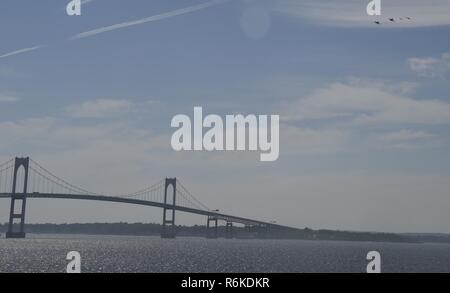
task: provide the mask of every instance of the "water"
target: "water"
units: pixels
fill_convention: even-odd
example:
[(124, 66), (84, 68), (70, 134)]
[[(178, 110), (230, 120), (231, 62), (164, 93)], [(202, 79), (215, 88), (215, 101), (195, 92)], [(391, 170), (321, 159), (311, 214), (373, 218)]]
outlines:
[(366, 256), (369, 251), (376, 250), (382, 254), (382, 272), (450, 272), (450, 244), (408, 244), (314, 241), (276, 240), (231, 240), (225, 239), (209, 240), (198, 238), (161, 239), (157, 237), (57, 235), (29, 235), (29, 238), (20, 240), (0, 239), (0, 272), (65, 272), (67, 253), (72, 250), (80, 251), (82, 258), (82, 272), (262, 272), (365, 272), (367, 263)]

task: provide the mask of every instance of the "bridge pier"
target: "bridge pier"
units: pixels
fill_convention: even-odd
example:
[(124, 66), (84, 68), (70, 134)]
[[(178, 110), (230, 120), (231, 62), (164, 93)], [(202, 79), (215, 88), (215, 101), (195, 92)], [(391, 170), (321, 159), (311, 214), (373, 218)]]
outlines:
[[(161, 234), (161, 238), (175, 238), (176, 236), (175, 214), (175, 210), (174, 208), (176, 204), (176, 178), (166, 178), (165, 181), (164, 203), (163, 216), (163, 221)], [(172, 203), (168, 203), (168, 189), (171, 185), (173, 189)], [(166, 217), (169, 216), (169, 218)]]
[[(206, 238), (211, 239), (217, 239), (218, 237), (218, 218), (215, 216), (208, 216), (207, 218), (206, 237)], [(212, 222), (214, 225), (213, 227), (211, 224)]]
[[(11, 198), (10, 211), (9, 223), (8, 230), (6, 234), (6, 238), (25, 238), (25, 225), (26, 203), (26, 198), (28, 181), (29, 163), (29, 158), (15, 158), (13, 181)], [(18, 172), (21, 167), (25, 168), (24, 169), (23, 190), (24, 191), (17, 193), (17, 179)], [(19, 230), (17, 232), (15, 229), (18, 225)], [(17, 206), (20, 209), (16, 209)], [(18, 223), (15, 221), (18, 220)]]
[(234, 236), (233, 226), (233, 222), (227, 221), (225, 229), (225, 238), (230, 239), (232, 239)]

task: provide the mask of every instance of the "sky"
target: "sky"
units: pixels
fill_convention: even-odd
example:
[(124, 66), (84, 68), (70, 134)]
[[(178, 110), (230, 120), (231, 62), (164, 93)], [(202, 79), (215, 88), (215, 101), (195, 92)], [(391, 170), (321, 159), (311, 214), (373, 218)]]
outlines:
[[(223, 212), (303, 228), (398, 232), (450, 232), (450, 46), (450, 0), (395, 0), (382, 2), (382, 16), (366, 15), (367, 0), (328, 1), (324, 0), (90, 0), (83, 4), (81, 16), (66, 16), (67, 0), (0, 0), (0, 163), (16, 156), (28, 156), (69, 182), (100, 193), (118, 193), (139, 190), (166, 177), (178, 177), (201, 202)], [(205, 114), (280, 114), (280, 158), (274, 162), (259, 162), (259, 152), (174, 152), (170, 145), (172, 117), (178, 114), (193, 115), (194, 106), (202, 106)], [(161, 222), (162, 213), (160, 209), (109, 203), (55, 200), (29, 200), (26, 222)], [(203, 217), (178, 214), (178, 223), (205, 224)], [(0, 199), (0, 222), (8, 220), (9, 201)]]

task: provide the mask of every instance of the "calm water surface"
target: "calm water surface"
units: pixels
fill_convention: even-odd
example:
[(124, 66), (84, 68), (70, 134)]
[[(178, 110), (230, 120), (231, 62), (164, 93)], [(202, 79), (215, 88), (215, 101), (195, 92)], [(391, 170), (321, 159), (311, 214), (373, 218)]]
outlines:
[(68, 252), (74, 250), (82, 254), (82, 272), (365, 272), (367, 251), (376, 250), (382, 254), (382, 272), (450, 272), (450, 244), (410, 244), (309, 241), (273, 240), (230, 240), (226, 239), (210, 240), (195, 238), (162, 239), (158, 237), (55, 235), (29, 235), (29, 238), (20, 240), (0, 239), (0, 272), (64, 272), (68, 262), (64, 259)]

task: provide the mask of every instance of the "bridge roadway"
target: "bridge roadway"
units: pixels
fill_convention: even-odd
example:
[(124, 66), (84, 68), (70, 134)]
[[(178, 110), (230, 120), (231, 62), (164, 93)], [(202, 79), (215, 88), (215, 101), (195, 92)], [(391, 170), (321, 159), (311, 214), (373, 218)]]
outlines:
[[(97, 201), (121, 203), (155, 207), (173, 209), (182, 212), (207, 216), (215, 217), (221, 220), (248, 225), (257, 225), (281, 229), (298, 230), (300, 229), (281, 225), (272, 223), (224, 214), (212, 211), (208, 211), (186, 207), (161, 203), (130, 198), (98, 195), (67, 194), (33, 193), (30, 193), (25, 196), (32, 199), (61, 199), (84, 200)], [(0, 193), (0, 198), (11, 198), (11, 194), (7, 193)]]

